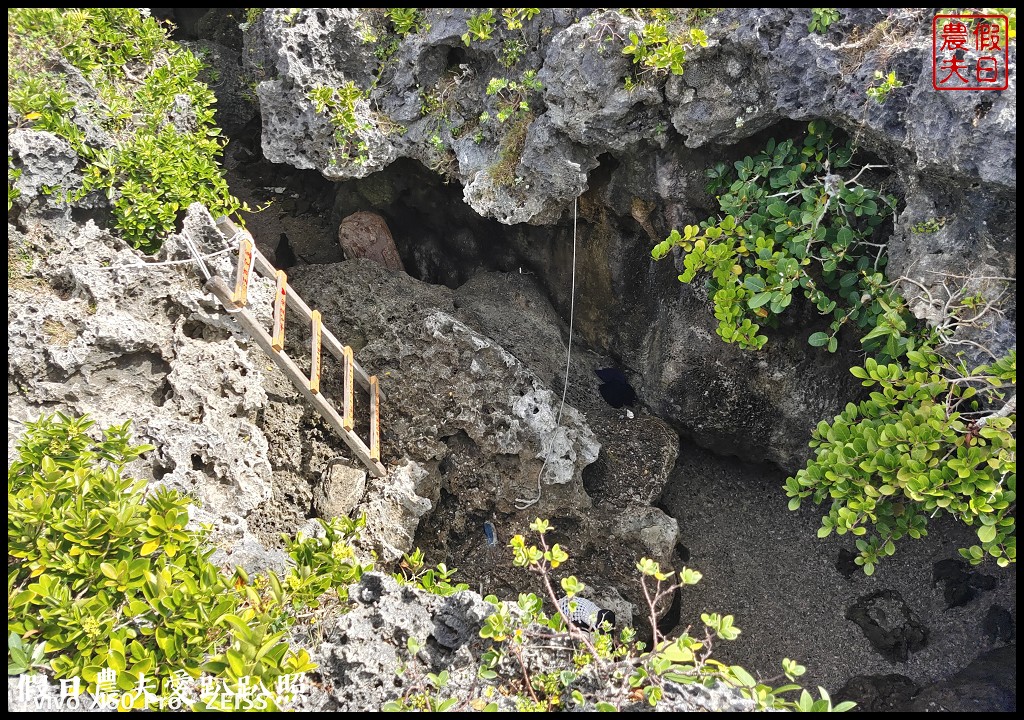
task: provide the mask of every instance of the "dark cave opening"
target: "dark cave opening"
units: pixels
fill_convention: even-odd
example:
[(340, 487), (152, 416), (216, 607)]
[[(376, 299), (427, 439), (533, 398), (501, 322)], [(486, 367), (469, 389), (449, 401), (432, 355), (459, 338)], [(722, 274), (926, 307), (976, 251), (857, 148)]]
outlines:
[(246, 8), (204, 8), (180, 7), (178, 8), (147, 8), (152, 16), (160, 22), (170, 24), (170, 37), (176, 41), (185, 42), (216, 38), (217, 42), (237, 50), (242, 48), (242, 31), (239, 26), (246, 18)]
[(402, 158), (368, 177), (337, 182), (328, 180), (315, 170), (303, 170), (267, 161), (260, 151), (260, 126), (258, 117), (231, 138), (224, 155), (230, 184), (239, 198), (260, 211), (250, 214), (245, 220), (262, 252), (281, 269), (297, 264), (335, 263), (345, 259), (339, 241), (338, 229), (343, 219), (359, 212), (372, 212), (384, 218), (407, 274), (419, 280), (456, 289), (480, 271), (540, 273), (551, 262), (550, 251), (542, 253), (563, 230), (559, 227), (525, 225), (509, 226), (480, 215), (464, 201), (461, 187), (444, 179), (415, 159)]
[(367, 210), (380, 214), (387, 222), (407, 272), (412, 276), (425, 282), (457, 288), (478, 271), (512, 272), (524, 264), (524, 258), (515, 248), (514, 240), (525, 233), (548, 235), (551, 230), (540, 227), (511, 227), (481, 216), (464, 202), (460, 185), (448, 183), (416, 160), (404, 158), (367, 178), (338, 183), (334, 212), (339, 221), (352, 213)]
[(450, 48), (448, 52), (446, 65), (449, 70), (453, 70), (458, 69), (460, 65), (464, 64), (467, 60), (467, 56), (465, 50), (459, 46), (455, 46)]

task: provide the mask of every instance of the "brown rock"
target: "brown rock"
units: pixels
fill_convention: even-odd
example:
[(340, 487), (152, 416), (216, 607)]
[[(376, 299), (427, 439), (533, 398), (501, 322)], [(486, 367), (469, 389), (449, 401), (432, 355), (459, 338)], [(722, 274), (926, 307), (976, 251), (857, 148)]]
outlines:
[(391, 270), (404, 271), (404, 266), (398, 252), (393, 238), (384, 218), (378, 214), (366, 210), (351, 214), (342, 220), (338, 233), (339, 241), (346, 259), (367, 258)]

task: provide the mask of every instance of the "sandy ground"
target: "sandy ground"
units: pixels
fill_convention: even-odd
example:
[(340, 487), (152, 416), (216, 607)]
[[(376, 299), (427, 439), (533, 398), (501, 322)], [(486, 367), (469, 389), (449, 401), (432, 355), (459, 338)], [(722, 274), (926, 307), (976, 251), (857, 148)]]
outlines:
[[(684, 441), (679, 461), (662, 498), (662, 507), (679, 520), (681, 541), (692, 554), (687, 565), (704, 573), (700, 585), (683, 589), (681, 622), (701, 629), (700, 612), (732, 613), (743, 632), (737, 641), (718, 645), (717, 658), (742, 666), (764, 679), (779, 676), (782, 657), (795, 658), (808, 668), (803, 685), (822, 685), (832, 693), (854, 675), (900, 673), (923, 685), (938, 680), (962, 668), (992, 646), (981, 628), (982, 619), (991, 604), (999, 604), (1016, 616), (1016, 569), (999, 569), (992, 561), (979, 570), (998, 579), (996, 589), (981, 593), (965, 606), (947, 609), (942, 585), (932, 586), (933, 563), (957, 556), (957, 548), (971, 544), (972, 530), (943, 518), (930, 521), (928, 536), (920, 541), (907, 540), (868, 578), (859, 571), (848, 579), (834, 567), (840, 548), (854, 549), (849, 537), (816, 538), (822, 512), (812, 504), (790, 513), (782, 485), (786, 475), (769, 466), (751, 465), (732, 458), (718, 458)], [(884, 589), (897, 590), (929, 630), (928, 645), (902, 663), (886, 660), (871, 647), (860, 628), (844, 617), (847, 608), (862, 596)]]

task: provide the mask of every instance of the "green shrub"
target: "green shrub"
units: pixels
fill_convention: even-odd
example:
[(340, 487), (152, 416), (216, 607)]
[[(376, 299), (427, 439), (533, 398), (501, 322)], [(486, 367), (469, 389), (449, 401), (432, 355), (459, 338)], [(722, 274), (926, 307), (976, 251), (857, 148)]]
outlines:
[[(493, 77), (489, 81), (485, 91), (487, 96), (496, 98), (495, 115), (500, 124), (512, 118), (520, 117), (530, 112), (529, 98), (532, 94), (539, 93), (544, 89), (537, 77), (536, 71), (530, 70), (524, 73), (519, 81)], [(485, 122), (489, 117), (489, 112), (486, 118), (482, 117)]]
[(894, 71), (890, 71), (887, 75), (878, 69), (874, 74), (875, 82), (866, 91), (867, 96), (880, 105), (885, 103), (889, 96), (893, 91), (903, 87), (904, 83), (898, 79)]
[[(219, 164), (224, 142), (214, 122), (214, 95), (198, 78), (203, 64), (190, 52), (169, 40), (164, 29), (154, 19), (133, 8), (47, 9), (22, 8), (9, 10), (9, 103), (28, 125), (64, 137), (86, 163), (82, 193), (100, 189), (113, 201), (115, 224), (129, 242), (148, 253), (157, 250), (166, 234), (174, 230), (179, 214), (193, 202), (205, 203), (215, 215), (234, 213), (246, 207), (231, 195)], [(56, 66), (60, 60), (79, 70), (99, 94), (95, 99), (70, 97), (61, 74), (37, 71), (40, 64)], [(75, 121), (86, 114), (112, 139), (110, 147), (96, 144)], [(172, 121), (180, 115), (192, 115), (176, 126)]]
[(837, 173), (852, 169), (853, 146), (833, 140), (833, 131), (826, 123), (811, 122), (803, 142), (769, 140), (763, 153), (737, 161), (731, 168), (721, 162), (708, 171), (708, 190), (716, 194), (722, 215), (672, 233), (651, 251), (654, 259), (663, 259), (676, 245), (686, 251), (680, 282), (693, 283), (700, 273), (707, 272), (721, 339), (748, 349), (760, 349), (768, 340), (761, 325), (776, 325), (776, 318), (790, 306), (795, 292), (802, 292), (823, 315), (832, 315), (831, 332), (814, 332), (807, 341), (835, 353), (840, 330), (847, 325), (865, 329), (864, 348), (887, 357), (898, 357), (909, 347), (908, 324), (913, 321), (905, 303), (881, 274), (885, 265), (884, 244), (876, 237), (884, 220), (894, 211), (895, 200), (856, 182), (866, 166), (848, 179)]
[[(473, 41), (482, 42), (490, 39), (497, 28), (497, 20), (492, 9), (487, 9), (482, 12), (467, 18), (467, 31), (461, 37), (466, 47), (470, 46)], [(522, 30), (525, 23), (531, 20), (540, 12), (540, 8), (504, 8), (500, 10), (507, 30)]]
[(15, 185), (22, 173), (22, 169), (13, 167), (13, 158), (9, 154), (8, 159), (8, 211), (10, 212), (13, 207), (14, 201), (21, 195), (21, 191)]
[(662, 8), (642, 9), (647, 15), (644, 27), (640, 33), (630, 32), (629, 41), (621, 53), (631, 57), (639, 72), (637, 78), (626, 78), (626, 87), (631, 88), (648, 73), (655, 76), (682, 75), (688, 51), (698, 46), (707, 47), (707, 35), (701, 28), (685, 27), (671, 10)]
[(506, 28), (509, 30), (521, 30), (526, 22), (530, 21), (540, 12), (540, 8), (503, 8), (502, 13)]
[(327, 114), (335, 130), (335, 139), (338, 146), (336, 162), (362, 165), (369, 161), (369, 150), (365, 138), (366, 134), (373, 130), (373, 124), (366, 119), (366, 115), (359, 107), (359, 102), (367, 100), (370, 91), (362, 91), (351, 81), (346, 81), (338, 88), (318, 84), (306, 94), (317, 112)]
[(395, 32), (400, 36), (416, 33), (430, 27), (424, 23), (422, 14), (417, 8), (387, 8), (386, 15), (391, 22)]
[(108, 666), (120, 672), (130, 690), (140, 675), (164, 679), (179, 668), (196, 675), (224, 634), (221, 628), (207, 637), (196, 628), (215, 628), (223, 617), (237, 608), (239, 598), (207, 559), (211, 551), (202, 546), (203, 535), (185, 532), (188, 500), (167, 489), (144, 498), (145, 482), (121, 475), (124, 465), (153, 447), (129, 445), (128, 423), (107, 429), (98, 443), (87, 433), (92, 421), (58, 414), (29, 425), (17, 448), (19, 456), (9, 469), (9, 555), (16, 562), (9, 566), (9, 632), (43, 641), (56, 677), (80, 677), (93, 684), (99, 671)]
[[(651, 651), (636, 639), (636, 631), (626, 626), (616, 637), (607, 628), (590, 634), (572, 626), (559, 608), (559, 595), (574, 597), (585, 591), (585, 585), (571, 575), (555, 583), (553, 572), (570, 557), (559, 545), (548, 545), (546, 535), (552, 526), (539, 518), (529, 526), (537, 533), (539, 545), (531, 544), (520, 534), (510, 540), (514, 565), (528, 569), (538, 576), (543, 588), (541, 594), (522, 593), (515, 603), (500, 602), (493, 595), (485, 598), (496, 610), (485, 620), (479, 634), (488, 644), (481, 656), (478, 677), (485, 686), (463, 699), (444, 691), (449, 675), (423, 672), (416, 657), (422, 644), (416, 638), (409, 638), (410, 663), (398, 671), (406, 676), (404, 696), (383, 706), (384, 711), (419, 711), (472, 708), (485, 711), (498, 710), (497, 695), (512, 697), (519, 711), (552, 711), (593, 708), (612, 712), (641, 699), (655, 707), (662, 698), (665, 682), (726, 684), (736, 688), (760, 709), (773, 708), (801, 711), (846, 711), (854, 705), (844, 702), (834, 707), (823, 689), (818, 700), (793, 683), (777, 688), (757, 681), (740, 666), (731, 666), (710, 658), (714, 640), (734, 640), (741, 634), (730, 615), (703, 614), (704, 631), (699, 638), (686, 632), (670, 641), (658, 632), (656, 607), (661, 606), (680, 586), (697, 584), (702, 574), (684, 567), (676, 582), (652, 560), (644, 558), (637, 564), (654, 634)], [(580, 681), (585, 673), (602, 679), (608, 695), (596, 694)], [(805, 667), (785, 658), (782, 673), (791, 681), (805, 672)], [(555, 608), (554, 615), (545, 613), (545, 600)], [(798, 690), (802, 692), (794, 700), (784, 696)]]
[(912, 234), (931, 234), (939, 232), (946, 224), (946, 217), (940, 217), (938, 218), (930, 218), (918, 222), (911, 226), (910, 230)]
[(320, 607), (329, 591), (333, 591), (336, 599), (341, 602), (347, 601), (347, 586), (359, 581), (364, 573), (373, 570), (372, 564), (362, 565), (358, 560), (352, 544), (358, 536), (359, 530), (365, 526), (365, 517), (354, 519), (345, 517), (333, 518), (328, 521), (318, 520), (323, 532), (323, 537), (305, 537), (301, 533), (293, 539), (286, 535), (282, 536), (294, 563), (285, 582), (291, 604), (296, 608)]
[(403, 559), (400, 565), (400, 571), (392, 576), (401, 584), (414, 586), (431, 593), (444, 597), (469, 589), (468, 584), (452, 582), (457, 569), (453, 568), (449, 569), (443, 562), (432, 568), (427, 569), (421, 549), (415, 549), (413, 553), (403, 555)]
[[(247, 686), (255, 695), (247, 709), (277, 709), (279, 679), (314, 669), (306, 650), (291, 649), (284, 636), (297, 617), (333, 598), (332, 610), (346, 599), (345, 588), (368, 568), (357, 563), (350, 543), (362, 521), (342, 520), (324, 524), (323, 538), (291, 540), (289, 550), (295, 564), (283, 583), (272, 572), (251, 581), (241, 569), (227, 576), (208, 560), (213, 551), (205, 530), (188, 528), (190, 499), (166, 487), (147, 493), (145, 482), (123, 475), (125, 465), (153, 447), (131, 445), (127, 423), (109, 428), (96, 440), (89, 432), (93, 421), (56, 414), (27, 425), (8, 475), (8, 514), (9, 554), (8, 589), (9, 673), (16, 674), (48, 666), (56, 678), (81, 678), (90, 692), (95, 692), (102, 672), (115, 671), (117, 684), (106, 691), (127, 693), (145, 682), (155, 696), (166, 698), (181, 676), (213, 675), (227, 690)], [(202, 696), (195, 709), (230, 709), (226, 692)], [(144, 708), (147, 698), (137, 695), (134, 699)]]
[(480, 42), (490, 39), (496, 27), (496, 20), (491, 9), (489, 9), (467, 19), (467, 32), (460, 37), (468, 48), (474, 40)]
[(969, 525), (979, 524), (979, 544), (960, 550), (973, 564), (991, 555), (1003, 566), (1015, 561), (1015, 437), (1015, 399), (1007, 401), (1008, 387), (1015, 386), (1015, 352), (971, 371), (955, 357), (959, 345), (976, 343), (955, 339), (958, 328), (983, 326), (994, 301), (943, 284), (948, 297), (937, 299), (921, 286), (930, 305), (941, 308), (947, 316), (931, 328), (917, 322), (893, 282), (883, 276), (885, 244), (879, 234), (884, 219), (894, 211), (895, 201), (857, 182), (868, 166), (863, 166), (848, 179), (838, 172), (852, 173), (853, 146), (835, 142), (830, 127), (813, 121), (802, 144), (770, 141), (764, 153), (738, 161), (732, 169), (721, 163), (708, 172), (723, 215), (675, 232), (651, 251), (655, 259), (665, 258), (676, 245), (686, 251), (680, 281), (690, 283), (707, 271), (721, 338), (747, 349), (760, 349), (769, 339), (759, 331), (789, 307), (794, 292), (802, 291), (820, 313), (831, 315), (830, 332), (812, 332), (808, 344), (836, 352), (842, 327), (857, 327), (864, 350), (874, 355), (850, 371), (875, 391), (862, 403), (851, 404), (831, 422), (821, 421), (810, 440), (817, 457), (785, 483), (792, 510), (809, 498), (816, 503), (832, 502), (818, 535), (852, 533), (856, 538), (857, 562), (870, 575), (883, 557), (894, 554), (896, 540), (924, 536), (928, 519), (944, 511)]
[(919, 538), (927, 534), (927, 520), (944, 512), (977, 529), (978, 544), (959, 550), (973, 565), (991, 555), (1001, 567), (1015, 561), (1015, 411), (1010, 412), (1005, 388), (1016, 386), (1015, 352), (968, 372), (929, 349), (908, 352), (905, 364), (880, 364), (872, 358), (850, 370), (866, 387), (875, 388), (868, 399), (856, 404), (851, 403), (830, 423), (820, 422), (811, 439), (817, 457), (785, 483), (791, 509), (797, 509), (806, 497), (818, 504), (831, 501), (818, 536), (850, 533), (857, 538), (857, 563), (870, 576), (881, 558), (894, 554), (896, 542), (905, 536)]
[(812, 33), (826, 34), (829, 27), (841, 17), (838, 9), (832, 8), (811, 8), (812, 18), (807, 30)]
[(256, 23), (262, 15), (264, 11), (264, 8), (246, 8), (245, 15), (243, 31), (247, 29)]

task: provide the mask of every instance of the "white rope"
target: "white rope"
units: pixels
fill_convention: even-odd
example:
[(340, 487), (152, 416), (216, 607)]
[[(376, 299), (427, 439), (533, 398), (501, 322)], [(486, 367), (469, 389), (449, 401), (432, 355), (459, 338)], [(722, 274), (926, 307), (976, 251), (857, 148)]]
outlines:
[[(105, 271), (110, 270), (160, 267), (164, 267), (188, 264), (195, 262), (195, 258), (190, 258), (183, 260), (168, 261), (148, 263), (141, 263), (117, 265), (99, 268), (96, 269)], [(208, 259), (233, 251), (235, 248), (226, 248), (204, 255), (200, 256), (202, 260)]]
[[(560, 426), (560, 422), (565, 403), (570, 370), (572, 340), (573, 334), (577, 244), (578, 197), (574, 202), (573, 236), (572, 275), (570, 302), (570, 318), (565, 376), (561, 401), (556, 420), (556, 428)], [(540, 501), (542, 493), (541, 479), (547, 464), (546, 457), (537, 476), (537, 496), (532, 500), (517, 498), (515, 503), (518, 510), (525, 510)]]
[(183, 230), (181, 234), (185, 241), (187, 247), (192, 255), (203, 278), (204, 283), (209, 281), (212, 276), (195, 244), (187, 232)]
[[(194, 262), (202, 263), (203, 260), (209, 259), (236, 250), (232, 245), (241, 236), (241, 232), (237, 233), (230, 238), (224, 238), (224, 234), (220, 233), (225, 242), (225, 248), (203, 255), (198, 254), (190, 238), (186, 233), (182, 233), (186, 240), (186, 244), (192, 256), (188, 259), (171, 261), (155, 262), (151, 263), (145, 262), (132, 264), (116, 265), (100, 268), (99, 270), (110, 270), (144, 268), (165, 267), (188, 264)], [(209, 280), (209, 274), (206, 279)]]
[(563, 392), (558, 415), (556, 421), (556, 425), (560, 424), (560, 421), (565, 403), (570, 370), (571, 353), (574, 319), (574, 309), (576, 265), (577, 212), (578, 197), (574, 202), (573, 246), (571, 293), (570, 298), (570, 318), (565, 379), (563, 386)]
[[(223, 233), (217, 232), (224, 240), (226, 246), (221, 249), (204, 255), (199, 253), (197, 248), (187, 232), (182, 231), (181, 235), (191, 256), (189, 259), (148, 263), (141, 263), (109, 266), (97, 269), (104, 270), (131, 269), (142, 268), (168, 267), (195, 263), (205, 282), (209, 281), (213, 275), (203, 261), (234, 251), (232, 244), (241, 237), (241, 231), (234, 234), (231, 238), (227, 238)], [(231, 315), (239, 313), (243, 308), (233, 308), (222, 306), (225, 312)]]

